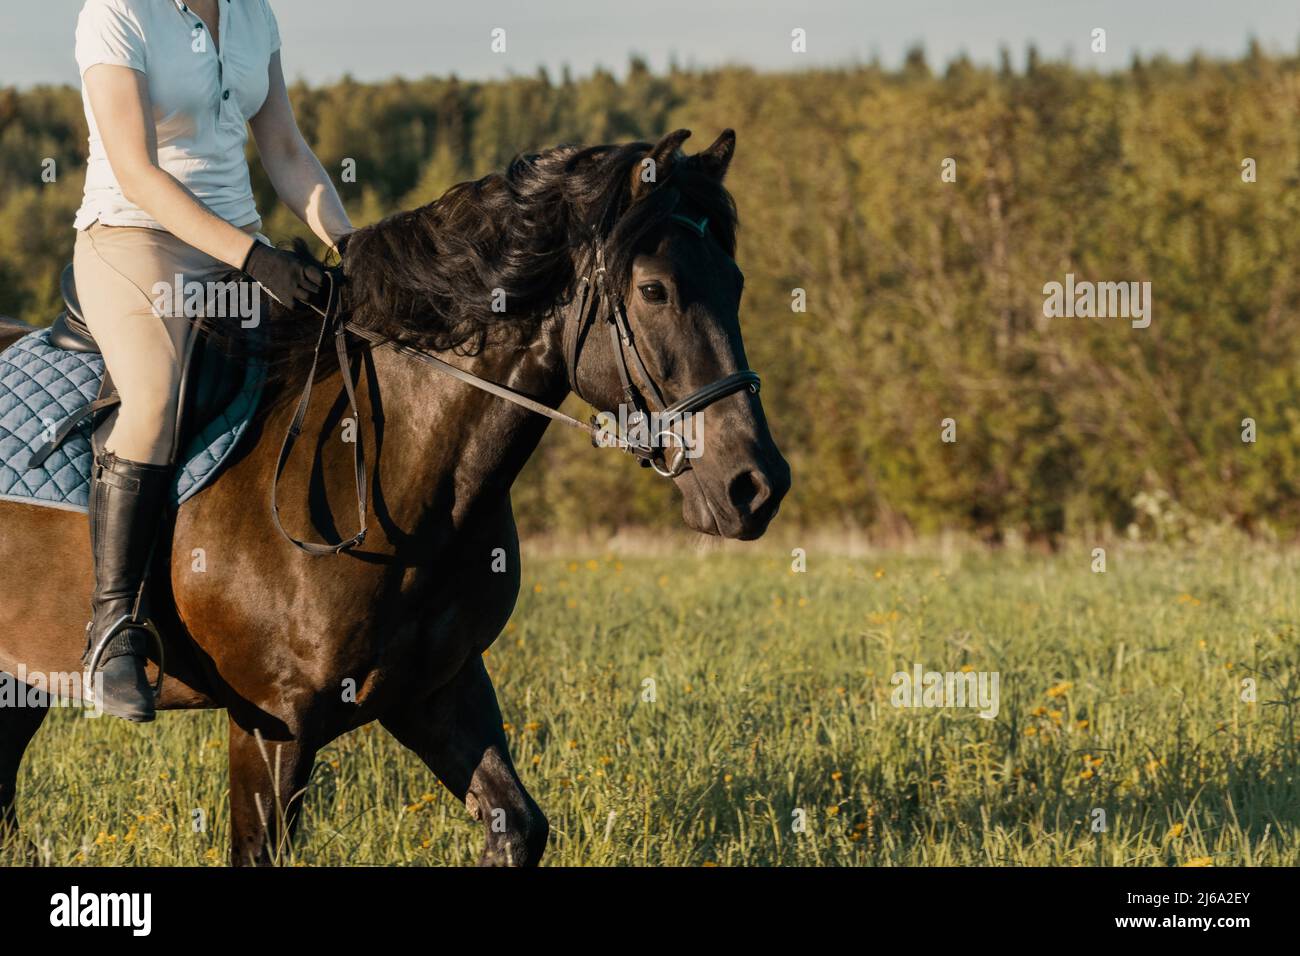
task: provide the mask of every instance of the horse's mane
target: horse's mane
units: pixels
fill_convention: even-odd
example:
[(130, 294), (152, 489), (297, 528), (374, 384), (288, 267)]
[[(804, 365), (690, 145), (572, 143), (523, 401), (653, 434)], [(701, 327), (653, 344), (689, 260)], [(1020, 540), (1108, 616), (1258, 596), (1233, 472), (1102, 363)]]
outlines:
[[(338, 245), (345, 276), (343, 309), (354, 324), (418, 349), (473, 354), (490, 345), (530, 342), (543, 322), (571, 300), (576, 288), (575, 253), (598, 239), (605, 243), (606, 265), (612, 279), (622, 287), (629, 281), (633, 259), (646, 238), (661, 228), (674, 209), (685, 205), (708, 217), (710, 230), (727, 252), (734, 256), (737, 219), (734, 203), (722, 184), (691, 157), (679, 158), (665, 181), (634, 202), (633, 179), (654, 144), (637, 142), (587, 147), (563, 145), (539, 153), (516, 156), (505, 171), (451, 187), (441, 198), (414, 210), (397, 213), (346, 236)], [(229, 325), (202, 324), (208, 335), (247, 351), (250, 341), (275, 370), (287, 361), (296, 368), (315, 343), (320, 318), (308, 310), (289, 311), (273, 303), (270, 321), (240, 348)]]

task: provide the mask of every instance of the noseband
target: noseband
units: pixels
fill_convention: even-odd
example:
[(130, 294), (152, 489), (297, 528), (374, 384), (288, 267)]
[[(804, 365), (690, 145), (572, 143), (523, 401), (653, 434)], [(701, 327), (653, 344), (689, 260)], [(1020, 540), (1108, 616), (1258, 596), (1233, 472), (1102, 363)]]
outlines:
[[(571, 391), (585, 401), (578, 384), (578, 365), (586, 334), (600, 312), (609, 329), (612, 348), (621, 382), (623, 399), (634, 411), (627, 418), (627, 425), (634, 428), (649, 422), (652, 411), (658, 412), (660, 429), (646, 444), (635, 441), (625, 429), (615, 435), (614, 444), (637, 457), (642, 467), (651, 467), (663, 477), (676, 477), (689, 467), (684, 441), (672, 427), (687, 415), (700, 411), (719, 400), (744, 389), (758, 394), (761, 382), (757, 372), (747, 369), (732, 373), (699, 389), (670, 405), (665, 400), (640, 355), (633, 336), (622, 297), (610, 279), (605, 265), (602, 245), (593, 246), (589, 271), (579, 282), (577, 311), (566, 324), (565, 345), (566, 363)], [(671, 220), (704, 237), (708, 219), (697, 221), (674, 213)], [(655, 443), (659, 437), (667, 438), (677, 448), (671, 459)], [(646, 403), (647, 394), (658, 408), (653, 409)], [(596, 309), (590, 308), (594, 288)]]
[[(656, 404), (662, 430), (642, 444), (623, 430), (616, 432), (611, 442), (595, 416), (589, 421), (578, 420), (512, 389), (481, 378), (435, 356), (392, 341), (379, 334), (342, 319), (341, 287), (344, 280), (341, 268), (327, 270), (329, 298), (324, 310), (314, 307), (323, 320), (313, 359), (299, 403), (282, 446), (272, 486), (272, 516), (277, 529), (286, 540), (306, 553), (317, 556), (345, 552), (363, 544), (367, 531), (367, 502), (365, 461), (359, 432), (353, 446), (360, 530), (351, 538), (338, 544), (307, 542), (291, 537), (280, 522), (277, 493), (278, 483), (307, 416), (316, 368), (327, 336), (333, 332), (345, 388), (354, 420), (360, 421), (347, 352), (347, 335), (351, 333), (375, 346), (385, 346), (467, 384), (543, 416), (588, 433), (594, 446), (616, 447), (637, 457), (642, 467), (652, 467), (660, 476), (676, 477), (689, 468), (684, 440), (672, 427), (687, 415), (698, 412), (723, 398), (746, 389), (757, 395), (761, 378), (749, 368), (725, 376), (668, 405), (637, 350), (621, 294), (613, 285), (606, 270), (602, 244), (595, 242), (587, 272), (579, 282), (577, 311), (565, 322), (565, 357), (570, 389), (582, 399), (576, 378), (583, 340), (599, 312), (609, 328), (624, 398), (634, 408), (627, 424), (638, 427), (654, 410), (646, 402), (647, 392)], [(708, 219), (696, 221), (674, 213), (670, 219), (704, 238)], [(659, 437), (667, 437), (677, 450), (670, 460), (656, 444)]]

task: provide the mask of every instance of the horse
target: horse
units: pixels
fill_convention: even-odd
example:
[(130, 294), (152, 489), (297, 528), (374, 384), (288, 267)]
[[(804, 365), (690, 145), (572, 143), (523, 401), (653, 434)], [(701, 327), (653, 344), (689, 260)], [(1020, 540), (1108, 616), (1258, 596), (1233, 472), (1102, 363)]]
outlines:
[[(377, 720), (486, 826), (480, 865), (536, 865), (546, 846), (550, 826), (512, 762), (494, 689), (482, 659), (514, 611), (522, 576), (510, 487), (550, 424), (547, 415), (573, 391), (594, 408), (615, 409), (637, 395), (704, 396), (708, 429), (697, 456), (656, 466), (680, 491), (684, 524), (708, 535), (751, 541), (764, 533), (790, 486), (790, 468), (773, 442), (738, 324), (743, 277), (735, 261), (737, 210), (723, 181), (736, 147), (731, 129), (693, 156), (680, 149), (690, 131), (678, 130), (657, 141), (593, 146), (565, 145), (516, 157), (505, 170), (453, 187), (438, 200), (357, 230), (338, 245), (347, 296), (339, 304), (352, 330), (338, 367), (316, 371), (317, 393), (336, 397), (305, 412), (300, 433), (316, 440), (313, 452), (278, 468), (278, 442), (294, 418), (293, 383), (310, 351), (307, 317), (276, 306), (265, 327), (295, 371), (271, 376), (266, 398), (220, 478), (166, 520), (151, 572), (153, 617), (166, 651), (159, 709), (223, 708), (228, 714), (230, 865), (274, 865), (290, 843), (318, 750), (350, 731)], [(85, 517), (75, 512), (0, 501), (0, 562), (7, 582), (0, 608), (0, 671), (79, 674), (92, 573)], [(0, 707), (0, 829), (21, 840), (14, 804), (18, 767), (47, 707)], [(344, 549), (335, 514), (358, 518), (352, 444), (339, 438), (350, 423), (370, 455), (360, 517), (371, 526), (364, 540)], [(275, 535), (266, 493), (283, 470), (279, 514), (286, 526), (336, 542), (324, 557), (292, 547)], [(0, 324), (0, 349), (33, 329), (10, 321)], [(203, 331), (214, 343), (239, 331), (207, 322)], [(421, 357), (460, 369), (460, 378), (433, 373)], [(353, 424), (345, 417), (350, 393), (358, 414)], [(203, 571), (195, 571), (196, 548), (206, 554)], [(712, 382), (740, 381), (709, 395)]]

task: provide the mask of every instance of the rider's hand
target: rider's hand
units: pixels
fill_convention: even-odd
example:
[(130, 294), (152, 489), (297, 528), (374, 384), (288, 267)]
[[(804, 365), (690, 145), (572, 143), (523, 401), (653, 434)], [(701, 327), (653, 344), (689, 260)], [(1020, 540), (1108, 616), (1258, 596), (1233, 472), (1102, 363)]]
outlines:
[(278, 249), (260, 241), (254, 241), (241, 270), (255, 280), (283, 305), (290, 308), (311, 303), (321, 290), (324, 280), (324, 273), (314, 262), (296, 252)]

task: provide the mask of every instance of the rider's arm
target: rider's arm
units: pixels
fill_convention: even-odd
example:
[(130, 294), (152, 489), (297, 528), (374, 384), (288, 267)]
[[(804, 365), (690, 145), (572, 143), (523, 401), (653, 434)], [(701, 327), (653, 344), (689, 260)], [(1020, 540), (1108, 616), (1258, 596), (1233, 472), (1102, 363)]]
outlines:
[(344, 235), (352, 231), (353, 227), (331, 180), (299, 130), (288, 95), (281, 65), (280, 53), (271, 56), (269, 67), (269, 91), (263, 106), (250, 123), (265, 169), (280, 199), (326, 244), (332, 246)]
[(152, 119), (153, 108), (145, 74), (129, 67), (103, 63), (87, 68), (83, 80), (109, 163), (125, 198), (149, 214), (170, 233), (194, 247), (237, 268), (242, 266), (255, 239), (217, 216), (178, 181), (156, 164), (156, 130)]

